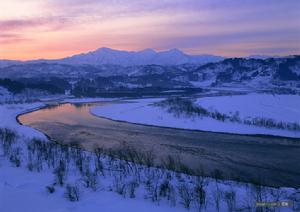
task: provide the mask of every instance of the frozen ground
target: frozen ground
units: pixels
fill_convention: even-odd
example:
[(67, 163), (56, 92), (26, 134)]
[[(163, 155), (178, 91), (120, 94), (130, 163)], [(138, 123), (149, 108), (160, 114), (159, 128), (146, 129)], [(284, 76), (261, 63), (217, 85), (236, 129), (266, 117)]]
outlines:
[(237, 110), (242, 118), (246, 118), (251, 117), (251, 118), (258, 117), (272, 118), (278, 121), (293, 122), (300, 123), (300, 96), (296, 95), (281, 95), (259, 94), (251, 94), (247, 95), (240, 95), (230, 96), (212, 97), (202, 98), (197, 100), (197, 104), (207, 109), (212, 110), (216, 110), (222, 113), (229, 114), (234, 114)]
[[(115, 120), (124, 121), (135, 123), (177, 128), (199, 130), (218, 132), (223, 132), (243, 134), (262, 134), (283, 136), (292, 137), (300, 137), (300, 132), (277, 129), (273, 129), (255, 126), (251, 126), (227, 121), (224, 122), (213, 119), (209, 117), (195, 117), (175, 116), (171, 113), (169, 113), (163, 108), (155, 106), (152, 103), (159, 101), (159, 99), (143, 99), (125, 103), (96, 107), (90, 111), (95, 115)], [(240, 115), (243, 117), (254, 116), (261, 116), (289, 122), (296, 122), (300, 123), (300, 110), (298, 109), (300, 104), (300, 97), (292, 95), (279, 95), (275, 96), (264, 94), (249, 94), (251, 95), (235, 96), (211, 97), (201, 98), (197, 100), (197, 103), (206, 108), (212, 110), (218, 110), (225, 113), (240, 111)]]

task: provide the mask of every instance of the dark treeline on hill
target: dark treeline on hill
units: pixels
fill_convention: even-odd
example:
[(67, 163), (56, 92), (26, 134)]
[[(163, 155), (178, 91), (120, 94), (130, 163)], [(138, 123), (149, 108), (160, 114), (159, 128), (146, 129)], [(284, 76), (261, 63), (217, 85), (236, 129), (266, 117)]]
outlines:
[(300, 80), (300, 74), (294, 73), (291, 69), (290, 67), (297, 66), (297, 65), (296, 61), (292, 60), (289, 60), (285, 63), (283, 63), (279, 64), (278, 70), (277, 75), (278, 73), (278, 78), (282, 80)]
[(92, 82), (88, 80), (84, 80), (78, 83), (71, 88), (71, 86), (66, 80), (62, 79), (53, 79), (45, 81), (40, 80), (32, 82), (34, 81), (27, 79), (10, 80), (12, 79), (0, 79), (0, 86), (5, 88), (13, 94), (17, 94), (22, 93), (26, 89), (30, 89), (42, 91), (46, 92), (50, 94), (64, 94), (69, 89), (69, 93), (77, 97), (134, 97), (151, 96), (155, 96), (160, 95), (160, 96), (172, 94), (190, 94), (199, 93), (204, 90), (200, 88), (180, 88), (154, 87), (150, 87), (130, 88), (122, 86), (108, 89), (104, 87), (109, 83), (105, 83), (102, 85), (97, 86)]
[(41, 80), (24, 79), (14, 80), (8, 79), (4, 78), (6, 79), (0, 79), (0, 86), (4, 87), (6, 89), (14, 94), (16, 94), (20, 93), (26, 89), (30, 89), (39, 90), (47, 92), (51, 94), (55, 94), (64, 93), (66, 88), (70, 87), (69, 83), (66, 81), (62, 79), (56, 78), (45, 81)]
[(15, 94), (15, 93), (19, 93), (23, 91), (24, 89), (24, 84), (21, 83), (13, 80), (7, 79), (0, 79), (0, 86), (4, 87), (5, 88), (10, 92), (11, 92)]

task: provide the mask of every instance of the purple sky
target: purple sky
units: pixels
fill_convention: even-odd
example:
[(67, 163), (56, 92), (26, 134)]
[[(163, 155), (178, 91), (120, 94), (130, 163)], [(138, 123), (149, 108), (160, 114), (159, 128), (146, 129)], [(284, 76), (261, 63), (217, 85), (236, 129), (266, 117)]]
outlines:
[(141, 50), (145, 48), (152, 48), (156, 50), (164, 50), (172, 48), (178, 48), (190, 54), (213, 54), (225, 56), (243, 56), (255, 54), (278, 55), (300, 54), (300, 0), (294, 0), (25, 0), (0, 1), (0, 59), (25, 59), (48, 58), (58, 58), (97, 49), (104, 46), (117, 49), (128, 50)]

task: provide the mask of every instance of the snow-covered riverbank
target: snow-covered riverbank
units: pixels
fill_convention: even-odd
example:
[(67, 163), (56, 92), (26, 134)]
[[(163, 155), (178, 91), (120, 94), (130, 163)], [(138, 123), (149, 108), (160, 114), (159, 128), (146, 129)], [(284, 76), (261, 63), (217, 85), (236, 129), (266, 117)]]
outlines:
[(41, 138), (45, 139), (45, 135), (38, 131), (30, 127), (24, 126), (19, 124), (17, 121), (16, 117), (21, 114), (24, 113), (28, 112), (41, 108), (45, 106), (45, 104), (41, 102), (36, 102), (38, 103), (15, 104), (4, 104), (0, 105), (0, 128), (8, 128), (12, 129), (16, 131), (21, 135), (25, 136), (27, 138), (32, 138), (34, 137)]
[(222, 113), (229, 114), (234, 114), (237, 110), (241, 118), (256, 117), (260, 117), (271, 118), (278, 121), (292, 122), (296, 122), (300, 124), (300, 96), (296, 95), (281, 95), (259, 94), (252, 94), (245, 95), (224, 96), (216, 97), (210, 97), (202, 98), (197, 100), (197, 104), (207, 109), (216, 110)]
[[(300, 132), (262, 127), (237, 123), (226, 121), (219, 121), (210, 117), (200, 116), (187, 117), (185, 116), (177, 116), (168, 112), (164, 108), (153, 105), (153, 103), (158, 102), (160, 99), (144, 99), (125, 103), (96, 107), (91, 110), (91, 113), (98, 116), (120, 121), (125, 121), (134, 123), (151, 125), (167, 127), (207, 131), (233, 133), (242, 134), (262, 134), (292, 137), (300, 137)], [(272, 118), (279, 121), (296, 122), (300, 123), (300, 113), (299, 109), (300, 103), (300, 96), (286, 95), (275, 96), (264, 94), (250, 94), (252, 95), (213, 97), (201, 98), (197, 100), (197, 104), (201, 105), (201, 106), (213, 111), (216, 110), (229, 114), (235, 113), (237, 110), (242, 118), (261, 116), (265, 118)]]

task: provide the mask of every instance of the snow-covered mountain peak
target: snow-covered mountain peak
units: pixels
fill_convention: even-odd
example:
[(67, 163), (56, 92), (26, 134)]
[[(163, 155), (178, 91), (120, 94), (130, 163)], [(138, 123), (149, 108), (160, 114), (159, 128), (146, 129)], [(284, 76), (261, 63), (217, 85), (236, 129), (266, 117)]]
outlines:
[(89, 54), (99, 55), (101, 58), (101, 54), (113, 54), (124, 53), (128, 53), (130, 52), (119, 50), (115, 50), (110, 48), (104, 47), (100, 47), (102, 48), (98, 48), (97, 50), (87, 53), (87, 54), (91, 53)]
[(146, 49), (140, 51), (137, 53), (148, 54), (154, 54), (158, 53), (154, 50), (150, 48), (146, 48)]
[[(89, 52), (85, 54), (81, 54), (55, 61), (58, 63), (71, 64), (87, 64), (98, 65), (109, 64), (126, 66), (143, 65), (148, 65), (152, 64), (159, 65), (176, 65), (188, 63), (197, 64), (202, 64), (208, 62), (207, 56), (198, 55), (197, 57), (183, 53), (180, 49), (172, 49), (165, 51), (157, 52), (152, 49), (146, 49), (139, 51), (128, 51), (116, 50), (105, 47), (102, 47), (93, 52)], [(211, 56), (209, 62), (217, 62), (223, 59), (222, 57)]]
[(166, 51), (160, 52), (162, 53), (176, 55), (185, 55), (182, 51), (176, 48), (171, 49)]

